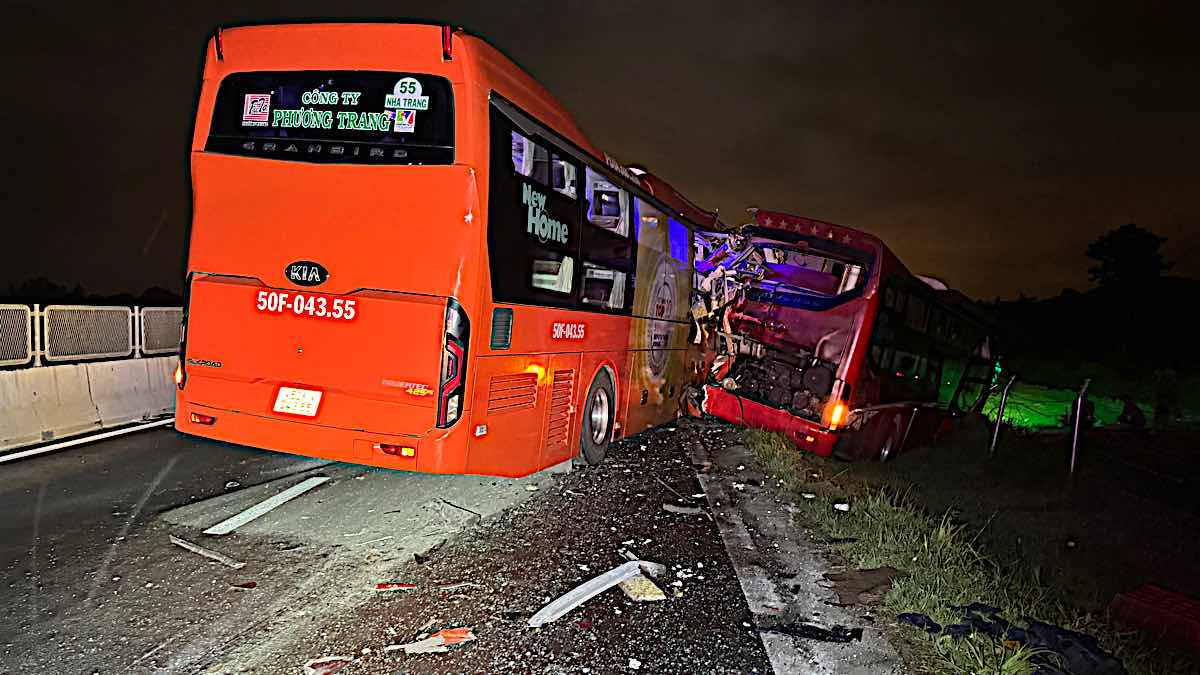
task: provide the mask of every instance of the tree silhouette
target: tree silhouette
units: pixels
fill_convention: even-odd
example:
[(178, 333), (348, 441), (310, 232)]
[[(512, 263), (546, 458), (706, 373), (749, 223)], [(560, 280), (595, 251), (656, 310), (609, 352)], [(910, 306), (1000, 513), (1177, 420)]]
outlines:
[(1134, 224), (1125, 224), (1099, 237), (1086, 247), (1085, 256), (1100, 263), (1088, 270), (1089, 278), (1103, 286), (1128, 285), (1155, 279), (1172, 266), (1165, 261), (1160, 249), (1166, 239)]

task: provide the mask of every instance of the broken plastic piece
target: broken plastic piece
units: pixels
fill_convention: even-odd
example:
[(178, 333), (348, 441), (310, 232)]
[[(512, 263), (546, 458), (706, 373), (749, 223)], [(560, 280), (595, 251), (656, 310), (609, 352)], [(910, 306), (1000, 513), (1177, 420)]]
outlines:
[(642, 664), (638, 659), (632, 658), (628, 658), (628, 667), (632, 670), (639, 670)]
[(305, 675), (330, 675), (341, 670), (353, 661), (353, 657), (343, 656), (326, 656), (307, 661), (304, 665), (304, 671)]
[(380, 592), (407, 591), (413, 590), (418, 587), (414, 584), (393, 582), (379, 582), (374, 585), (373, 590)]
[(660, 588), (651, 580), (644, 575), (639, 574), (618, 584), (627, 597), (636, 602), (659, 601), (666, 600), (666, 596)]
[(256, 581), (245, 581), (247, 582), (235, 583), (230, 584), (231, 589), (247, 590), (254, 589), (258, 586)]
[(829, 642), (846, 643), (853, 641), (861, 641), (863, 633), (862, 627), (849, 629), (841, 625), (835, 625), (829, 628), (813, 623), (802, 623), (793, 625), (781, 625), (764, 628), (762, 632), (773, 632), (800, 638)]
[(171, 534), (169, 538), (171, 542), (183, 548), (225, 565), (234, 569), (240, 569), (245, 566), (246, 562), (238, 561), (223, 554), (182, 539)]
[(535, 628), (554, 621), (598, 594), (626, 580), (640, 575), (643, 569), (653, 577), (665, 573), (665, 567), (659, 564), (638, 560), (634, 560), (623, 564), (580, 585), (546, 605), (527, 621), (529, 627)]
[(843, 512), (850, 512), (850, 504), (844, 502), (834, 503), (833, 508), (836, 510)]
[(470, 628), (461, 627), (441, 630), (427, 638), (402, 645), (389, 645), (385, 647), (385, 651), (392, 651), (403, 650), (406, 654), (441, 653), (449, 651), (449, 647), (457, 646), (476, 639)]
[(704, 513), (703, 510), (697, 507), (681, 506), (673, 504), (663, 504), (663, 510), (674, 513), (693, 515), (699, 515)]

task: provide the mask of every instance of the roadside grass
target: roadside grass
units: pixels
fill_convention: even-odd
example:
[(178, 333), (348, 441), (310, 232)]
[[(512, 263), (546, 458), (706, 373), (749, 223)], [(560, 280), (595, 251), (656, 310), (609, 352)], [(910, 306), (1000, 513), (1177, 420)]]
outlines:
[[(1043, 579), (1038, 568), (1011, 554), (1003, 556), (985, 550), (981, 538), (988, 525), (976, 530), (956, 520), (954, 511), (932, 514), (921, 505), (916, 486), (899, 492), (881, 485), (841, 477), (852, 467), (801, 452), (785, 436), (749, 429), (742, 438), (770, 473), (777, 477), (793, 495), (798, 515), (807, 526), (829, 539), (836, 553), (858, 569), (888, 565), (907, 571), (908, 576), (894, 580), (892, 591), (885, 597), (883, 610), (893, 617), (901, 612), (921, 612), (944, 625), (962, 620), (950, 607), (982, 602), (1000, 607), (1010, 621), (1030, 617), (1096, 636), (1104, 648), (1121, 658), (1130, 673), (1158, 674), (1191, 672), (1183, 656), (1154, 649), (1132, 634), (1119, 632), (1103, 616), (1074, 608), (1057, 589)], [(904, 629), (901, 634), (910, 640), (913, 661), (925, 673), (1031, 673), (1036, 672), (1035, 651), (980, 635), (956, 642), (945, 636), (931, 637), (921, 631)], [(843, 500), (851, 504), (848, 512), (837, 511), (832, 505)]]

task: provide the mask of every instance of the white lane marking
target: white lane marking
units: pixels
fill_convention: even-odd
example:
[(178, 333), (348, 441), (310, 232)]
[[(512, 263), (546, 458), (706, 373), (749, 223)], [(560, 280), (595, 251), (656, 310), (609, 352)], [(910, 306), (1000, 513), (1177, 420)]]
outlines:
[(88, 594), (85, 599), (85, 605), (94, 597), (99, 586), (108, 576), (108, 570), (115, 555), (116, 548), (120, 542), (125, 540), (133, 524), (150, 497), (180, 458), (176, 455), (159, 471), (154, 480), (137, 503), (126, 522), (110, 546), (102, 564), (95, 574)]
[[(735, 569), (736, 575), (751, 612), (756, 618), (762, 616), (778, 616), (785, 605), (776, 592), (773, 584), (762, 567), (754, 562), (756, 547), (739, 513), (726, 494), (719, 480), (696, 471), (696, 475), (713, 513), (727, 553)], [(795, 647), (793, 641), (785, 636), (775, 633), (759, 631), (759, 635), (774, 672), (778, 674), (805, 672), (801, 665), (808, 662)], [(701, 466), (710, 463), (707, 453), (701, 448), (696, 447), (689, 454), (694, 465)]]
[(328, 476), (309, 477), (304, 481), (257, 504), (205, 530), (204, 535), (224, 535), (256, 519), (296, 497), (330, 480)]
[(173, 417), (127, 428), (80, 437), (46, 446), (39, 447), (28, 450), (0, 456), (0, 463), (11, 461), (88, 443), (149, 429), (168, 425), (174, 422)]

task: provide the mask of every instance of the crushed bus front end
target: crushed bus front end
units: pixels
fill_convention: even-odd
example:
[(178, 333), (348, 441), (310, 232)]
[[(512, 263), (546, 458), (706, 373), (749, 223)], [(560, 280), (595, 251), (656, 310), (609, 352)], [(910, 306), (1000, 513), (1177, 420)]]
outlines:
[(755, 211), (755, 220), (735, 233), (710, 233), (699, 235), (706, 255), (696, 266), (703, 280), (693, 308), (699, 331), (716, 346), (708, 381), (701, 391), (693, 392), (692, 410), (746, 426), (787, 434), (802, 448), (824, 457), (832, 454), (843, 430), (852, 423), (849, 405), (867, 341), (862, 338), (870, 301), (875, 292), (880, 245), (873, 237), (841, 226), (774, 212)]

